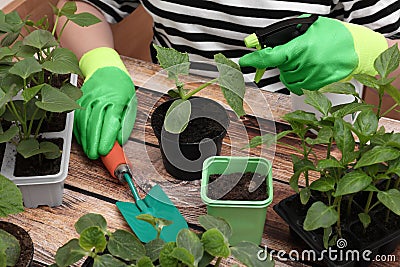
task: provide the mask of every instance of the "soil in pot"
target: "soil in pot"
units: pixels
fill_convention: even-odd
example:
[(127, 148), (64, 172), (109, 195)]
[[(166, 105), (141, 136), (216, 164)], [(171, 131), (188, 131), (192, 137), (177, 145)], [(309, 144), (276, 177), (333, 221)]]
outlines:
[(0, 221), (0, 229), (2, 229), (16, 237), (19, 241), (21, 250), (19, 259), (16, 265), (16, 267), (25, 267), (30, 266), (31, 263), (33, 258), (34, 250), (33, 242), (32, 242), (31, 238), (27, 232), (22, 228), (12, 223)]
[[(52, 113), (47, 115), (49, 117), (44, 120), (43, 121), (42, 125), (41, 125), (39, 133), (52, 132), (60, 132), (64, 130), (65, 128), (66, 123), (67, 113)], [(33, 129), (36, 129), (38, 125), (38, 121), (36, 119), (33, 123)]]
[[(200, 141), (206, 138), (213, 138), (220, 135), (221, 133), (225, 131), (224, 126), (218, 123), (225, 120), (225, 115), (220, 113), (218, 109), (214, 112), (206, 106), (203, 107), (199, 107), (198, 112), (199, 114), (204, 113), (208, 117), (198, 117), (190, 120), (188, 125), (184, 131), (179, 134), (179, 143), (195, 143)], [(164, 105), (160, 105), (158, 109), (153, 113), (151, 119), (153, 128), (155, 133), (158, 138), (161, 136), (162, 129), (165, 118), (166, 113), (172, 102)], [(166, 133), (167, 135), (172, 137), (174, 135)]]
[[(260, 201), (267, 199), (267, 193), (266, 176), (256, 173), (247, 172), (245, 173), (235, 173), (224, 175), (214, 174), (209, 176), (209, 183), (208, 185), (207, 196), (211, 199), (227, 200)], [(228, 188), (232, 187), (232, 183), (236, 183), (234, 187), (225, 195), (221, 196), (221, 189)]]
[[(34, 176), (51, 175), (56, 174), (60, 171), (61, 157), (54, 159), (47, 159), (42, 155), (36, 155), (25, 159), (25, 158), (17, 152), (15, 167), (13, 175), (17, 177), (28, 176)], [(50, 141), (54, 143), (62, 150), (63, 148), (63, 138), (58, 138), (56, 139), (47, 139), (49, 140), (44, 139), (39, 141)]]
[(179, 134), (173, 134), (166, 131), (163, 127), (165, 117), (167, 111), (174, 100), (170, 100), (162, 104), (155, 109), (151, 118), (151, 125), (159, 143), (164, 166), (167, 172), (177, 179), (184, 180), (193, 180), (200, 179), (203, 161), (210, 157), (218, 155), (221, 153), (222, 141), (226, 135), (229, 122), (229, 118), (224, 108), (216, 102), (206, 98), (194, 97), (189, 99), (191, 103), (191, 111), (189, 123), (184, 131)]

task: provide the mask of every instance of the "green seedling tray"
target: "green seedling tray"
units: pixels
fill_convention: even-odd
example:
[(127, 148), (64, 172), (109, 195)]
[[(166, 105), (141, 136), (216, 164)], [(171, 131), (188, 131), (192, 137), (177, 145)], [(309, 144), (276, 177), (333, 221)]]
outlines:
[[(225, 219), (232, 226), (232, 236), (229, 240), (230, 244), (234, 245), (241, 241), (249, 241), (260, 245), (266, 219), (267, 212), (267, 208), (272, 201), (273, 197), (272, 174), (271, 163), (264, 158), (256, 157), (237, 157), (215, 156), (205, 160), (203, 165), (201, 185), (201, 199), (207, 206), (207, 214)], [(214, 174), (225, 175), (235, 173), (244, 173), (247, 172), (258, 173), (266, 176), (267, 192), (267, 199), (260, 201), (217, 200), (210, 199), (207, 195), (208, 188), (209, 176)]]

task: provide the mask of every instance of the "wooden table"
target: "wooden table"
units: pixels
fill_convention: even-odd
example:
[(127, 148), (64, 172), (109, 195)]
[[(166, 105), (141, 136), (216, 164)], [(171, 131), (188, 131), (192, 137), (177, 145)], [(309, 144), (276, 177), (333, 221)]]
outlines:
[[(65, 184), (63, 204), (58, 207), (43, 206), (32, 209), (27, 209), (22, 213), (10, 216), (7, 220), (22, 226), (30, 233), (35, 245), (34, 266), (46, 266), (54, 262), (54, 256), (57, 249), (77, 234), (74, 229), (74, 224), (80, 216), (90, 212), (102, 214), (108, 222), (108, 227), (112, 230), (119, 228), (130, 229), (115, 205), (116, 201), (134, 201), (127, 186), (111, 177), (99, 160), (92, 161), (85, 156), (81, 148), (74, 140), (72, 144), (69, 171)], [(136, 91), (139, 103), (137, 119), (134, 130), (124, 149), (134, 167), (134, 179), (139, 184), (142, 196), (155, 183), (159, 183), (187, 220), (190, 227), (198, 229), (197, 216), (207, 213), (199, 195), (199, 181), (189, 182), (178, 181), (167, 174), (163, 168), (158, 143), (151, 129), (148, 118), (155, 105), (158, 105), (166, 99), (164, 94), (173, 84), (158, 66), (134, 59), (123, 58), (135, 84), (141, 87)], [(246, 110), (248, 114), (241, 120), (236, 118), (232, 111), (228, 111), (232, 121), (228, 130), (228, 135), (224, 141), (221, 155), (260, 155), (273, 161), (273, 175), (274, 197), (273, 203), (269, 206), (262, 244), (271, 249), (290, 251), (294, 249), (301, 251), (307, 247), (301, 241), (293, 239), (289, 233), (288, 225), (273, 211), (272, 206), (281, 200), (293, 194), (288, 182), (292, 172), (291, 151), (278, 145), (275, 151), (257, 148), (247, 151), (239, 150), (247, 139), (264, 132), (278, 132), (289, 128), (280, 118), (284, 114), (291, 111), (290, 96), (249, 89), (246, 94)], [(212, 98), (227, 106), (218, 87), (211, 87), (202, 91), (200, 95)], [(303, 262), (276, 261), (276, 266), (315, 266), (315, 264)], [(375, 263), (371, 266), (398, 266), (400, 261), (400, 247), (395, 252), (397, 262)], [(400, 123), (389, 119), (382, 123), (399, 132)], [(185, 78), (185, 82), (194, 86), (203, 79), (191, 76)], [(283, 141), (294, 145), (298, 140), (292, 137), (288, 137)]]

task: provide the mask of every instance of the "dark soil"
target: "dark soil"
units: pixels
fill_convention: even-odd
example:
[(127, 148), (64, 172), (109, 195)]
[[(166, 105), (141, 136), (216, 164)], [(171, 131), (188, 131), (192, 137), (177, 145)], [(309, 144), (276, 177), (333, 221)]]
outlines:
[(358, 237), (358, 239), (362, 241), (367, 243), (371, 243), (382, 238), (385, 234), (383, 230), (380, 229), (374, 221), (372, 221), (370, 225), (365, 229), (362, 224), (361, 222), (353, 223), (350, 227), (351, 232)]
[[(215, 174), (209, 176), (209, 180), (208, 191), (207, 195), (210, 199), (233, 200), (240, 200), (244, 201), (248, 200), (253, 201), (261, 201), (267, 199), (267, 192), (266, 177), (260, 174), (248, 172), (243, 174), (241, 173), (234, 173), (227, 175), (221, 175)], [(232, 185), (232, 183), (237, 183), (228, 193), (223, 196), (219, 198), (218, 197), (225, 188), (230, 188)], [(253, 188), (258, 185), (260, 185), (256, 188)]]
[[(196, 143), (206, 138), (212, 139), (224, 133), (225, 129), (219, 122), (225, 121), (226, 114), (223, 114), (220, 109), (218, 109), (217, 103), (213, 103), (207, 100), (200, 102), (205, 105), (200, 106), (196, 106), (192, 105), (192, 114), (205, 114), (201, 116), (201, 117), (197, 115), (196, 117), (190, 120), (187, 127), (183, 132), (179, 134), (179, 143)], [(172, 102), (170, 104), (166, 104), (161, 106), (153, 112), (151, 120), (152, 126), (154, 130), (157, 137), (160, 137), (166, 113), (169, 107)], [(173, 134), (167, 133), (166, 137), (169, 135), (174, 136)]]
[(383, 210), (377, 213), (376, 212), (375, 218), (378, 219), (389, 232), (393, 232), (399, 230), (400, 230), (400, 216), (397, 215), (392, 212), (389, 212), (388, 222), (387, 220), (386, 222), (387, 211), (388, 210), (384, 209)]
[(33, 243), (28, 233), (22, 228), (14, 224), (6, 222), (0, 221), (0, 228), (11, 234), (16, 237), (19, 241), (21, 249), (21, 252), (20, 257), (16, 265), (16, 267), (25, 267), (30, 266), (31, 260), (32, 262), (34, 252), (34, 248)]
[[(56, 174), (60, 171), (61, 157), (54, 159), (47, 159), (42, 155), (36, 155), (29, 158), (25, 158), (19, 154), (17, 154), (15, 168), (14, 172), (14, 176), (18, 177), (25, 176), (34, 176), (51, 175)], [(56, 144), (62, 151), (63, 145), (63, 141), (62, 137), (57, 139), (50, 139), (48, 140), (44, 139), (38, 141), (50, 141)]]
[[(39, 133), (50, 132), (60, 132), (64, 130), (66, 121), (67, 113), (50, 113), (52, 114), (47, 114), (48, 118), (45, 119), (41, 125)], [(38, 124), (38, 120), (33, 121), (33, 129), (36, 129)]]

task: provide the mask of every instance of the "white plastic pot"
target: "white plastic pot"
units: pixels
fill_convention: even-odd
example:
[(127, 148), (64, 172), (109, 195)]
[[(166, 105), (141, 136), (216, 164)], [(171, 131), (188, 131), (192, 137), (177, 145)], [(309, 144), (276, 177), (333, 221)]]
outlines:
[(16, 156), (17, 155), (16, 148), (12, 143), (7, 143), (1, 168), (1, 174), (13, 181), (18, 186), (22, 193), (23, 197), (24, 206), (28, 208), (34, 208), (40, 205), (45, 205), (53, 207), (61, 205), (63, 195), (64, 181), (68, 173), (68, 169), (72, 136), (73, 118), (73, 111), (67, 114), (65, 129), (60, 132), (48, 132), (41, 135), (42, 137), (51, 139), (56, 138), (63, 138), (63, 145), (60, 170), (57, 174), (51, 175), (18, 177), (14, 176), (14, 172)]
[[(64, 130), (57, 132), (46, 132), (41, 134), (41, 137), (48, 139), (54, 139), (59, 138), (63, 139), (63, 144), (60, 167), (60, 171), (56, 174), (52, 175), (34, 176), (14, 176), (14, 171), (17, 152), (15, 145), (9, 142), (6, 145), (3, 160), (1, 167), (1, 174), (8, 178), (16, 184), (22, 192), (23, 198), (24, 206), (28, 208), (35, 208), (41, 205), (46, 205), (52, 207), (61, 205), (62, 203), (64, 185), (64, 181), (68, 173), (73, 126), (74, 114), (73, 112), (69, 112), (66, 118)], [(77, 84), (77, 76), (73, 75), (71, 78), (71, 83), (75, 85)]]

